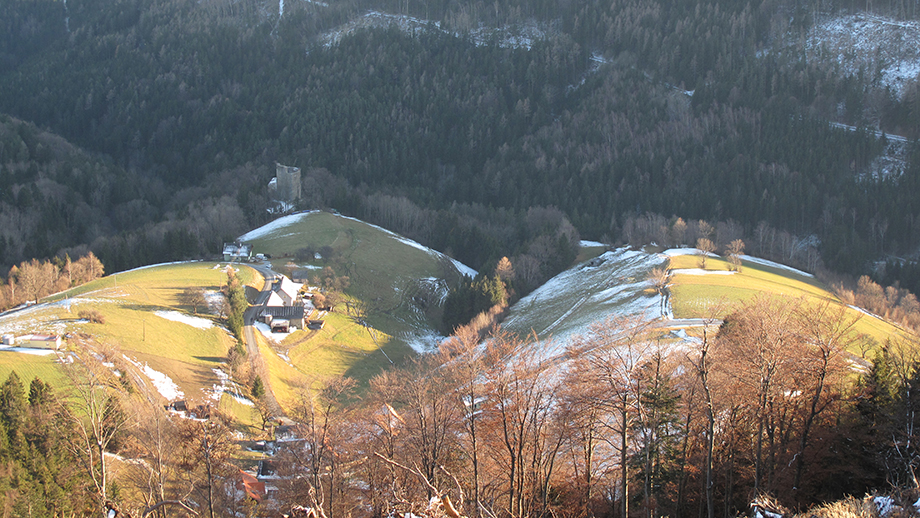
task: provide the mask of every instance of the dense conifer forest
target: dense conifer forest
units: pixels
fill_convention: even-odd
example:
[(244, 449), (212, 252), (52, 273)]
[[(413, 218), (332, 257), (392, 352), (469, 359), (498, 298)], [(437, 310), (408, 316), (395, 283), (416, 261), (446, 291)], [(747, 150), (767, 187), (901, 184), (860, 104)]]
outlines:
[[(880, 84), (875, 70), (851, 73), (826, 60), (808, 59), (800, 46), (814, 20), (865, 7), (845, 2), (679, 2), (459, 3), (289, 2), (285, 5), (262, 1), (118, 0), (12, 1), (0, 6), (1, 111), (16, 117), (5, 122), (1, 177), (3, 212), (29, 223), (5, 229), (0, 258), (5, 266), (86, 244), (114, 271), (147, 262), (213, 253), (217, 243), (269, 218), (266, 186), (275, 161), (313, 170), (303, 206), (324, 206), (374, 220), (369, 197), (384, 193), (403, 209), (442, 212), (446, 221), (465, 213), (468, 232), (417, 234), (425, 243), (451, 251), (475, 267), (527, 249), (526, 238), (507, 239), (532, 207), (556, 207), (584, 237), (620, 241), (625, 220), (646, 213), (737, 222), (751, 234), (760, 222), (801, 237), (814, 236), (828, 268), (852, 274), (868, 272), (871, 262), (888, 254), (909, 255), (918, 247), (918, 160), (909, 158), (895, 174), (875, 175), (871, 165), (887, 144), (874, 129), (914, 139), (920, 134), (916, 79), (900, 94)], [(55, 208), (36, 216), (34, 206), (55, 198), (47, 178), (85, 200), (89, 176), (104, 183), (89, 215), (61, 209), (68, 231), (41, 223)], [(381, 27), (330, 37), (371, 8), (417, 18), (413, 30)], [(35, 139), (46, 130), (84, 148), (90, 165), (79, 166)], [(917, 13), (912, 3), (873, 3), (873, 13), (911, 20)], [(537, 28), (542, 38), (512, 39), (526, 28)], [(475, 240), (485, 252), (469, 252)]]

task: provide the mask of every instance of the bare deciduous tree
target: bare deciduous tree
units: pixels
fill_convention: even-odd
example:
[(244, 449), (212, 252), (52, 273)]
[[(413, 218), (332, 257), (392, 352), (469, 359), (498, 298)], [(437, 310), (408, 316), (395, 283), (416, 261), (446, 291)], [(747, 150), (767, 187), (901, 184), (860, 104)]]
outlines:
[(62, 413), (78, 433), (67, 435), (69, 441), (68, 446), (79, 461), (92, 481), (99, 500), (98, 512), (105, 517), (107, 503), (109, 499), (110, 475), (106, 454), (110, 446), (116, 439), (130, 424), (130, 420), (121, 408), (120, 401), (120, 385), (114, 374), (90, 357), (64, 363), (64, 370), (72, 392), (69, 399), (72, 403), (63, 405)]
[(726, 248), (726, 254), (731, 270), (741, 272), (741, 256), (744, 252), (745, 246), (744, 242), (740, 239), (734, 239)]
[(715, 246), (711, 240), (707, 238), (699, 238), (696, 243), (698, 262), (698, 264), (701, 269), (705, 269), (708, 255), (714, 252)]

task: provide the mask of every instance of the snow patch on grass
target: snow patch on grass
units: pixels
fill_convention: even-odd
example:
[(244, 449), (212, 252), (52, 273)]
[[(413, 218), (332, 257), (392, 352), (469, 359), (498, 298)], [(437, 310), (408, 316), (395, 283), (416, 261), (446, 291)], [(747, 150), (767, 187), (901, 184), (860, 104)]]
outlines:
[(266, 338), (273, 341), (280, 343), (292, 333), (272, 332), (270, 326), (264, 323), (260, 322), (255, 322), (254, 325), (259, 332)]
[(204, 290), (204, 297), (210, 313), (217, 315), (220, 313), (220, 308), (226, 299), (222, 292), (214, 290)]
[(456, 259), (450, 258), (450, 260), (462, 275), (467, 276), (471, 278), (475, 278), (478, 274), (478, 272), (472, 268), (467, 266)]
[(183, 398), (184, 394), (179, 388), (177, 384), (167, 375), (151, 368), (146, 362), (142, 364), (137, 361), (132, 359), (125, 355), (122, 357), (141, 371), (145, 376), (149, 378), (156, 389), (165, 399), (172, 401)]
[(212, 386), (211, 400), (219, 402), (222, 394), (226, 394), (242, 404), (248, 406), (254, 406), (253, 401), (240, 394), (236, 383), (231, 380), (228, 374), (218, 368), (213, 368), (212, 371), (218, 379), (220, 383)]
[(423, 354), (436, 351), (442, 342), (448, 338), (433, 331), (425, 332), (420, 331), (418, 332), (411, 332), (403, 334), (400, 338), (411, 348), (418, 354)]
[(175, 311), (165, 311), (162, 310), (154, 312), (155, 315), (168, 320), (182, 323), (200, 329), (208, 329), (213, 327), (213, 322), (207, 319), (191, 316)]
[(746, 262), (778, 269), (799, 275), (810, 278), (814, 278), (814, 275), (785, 265), (764, 259), (759, 258), (746, 255), (742, 255), (741, 259)]
[(245, 242), (265, 237), (283, 228), (294, 224), (313, 213), (319, 211), (308, 211), (289, 215), (277, 219), (245, 234), (238, 238), (238, 241)]

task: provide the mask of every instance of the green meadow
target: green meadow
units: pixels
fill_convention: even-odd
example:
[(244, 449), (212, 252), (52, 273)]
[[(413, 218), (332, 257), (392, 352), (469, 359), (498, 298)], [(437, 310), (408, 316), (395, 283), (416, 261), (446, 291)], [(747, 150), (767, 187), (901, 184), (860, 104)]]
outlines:
[[(443, 279), (452, 287), (459, 281), (460, 275), (451, 261), (442, 255), (419, 248), (384, 230), (366, 223), (325, 212), (316, 212), (301, 216), (292, 224), (275, 229), (249, 241), (253, 244), (255, 253), (271, 254), (273, 270), (289, 275), (293, 269), (313, 269), (318, 276), (326, 265), (332, 267), (338, 276), (348, 276), (351, 284), (346, 290), (347, 295), (366, 304), (368, 323), (398, 341), (401, 334), (419, 329), (436, 329), (441, 319), (441, 309), (432, 297), (438, 296), (426, 290), (426, 279)], [(326, 245), (334, 251), (332, 258), (301, 260), (296, 259), (298, 250), (309, 247), (318, 250)], [(427, 301), (420, 307), (416, 300), (423, 298)]]
[(46, 355), (42, 356), (0, 349), (0, 383), (6, 380), (14, 369), (27, 391), (30, 381), (36, 377), (54, 386), (61, 386), (64, 382), (64, 375), (57, 361), (57, 355)]
[(361, 325), (348, 316), (338, 313), (328, 313), (324, 319), (325, 325), (321, 331), (298, 331), (290, 335), (280, 343), (271, 343), (259, 334), (260, 350), (271, 374), (270, 386), (279, 402), (285, 409), (290, 409), (305, 388), (318, 389), (330, 378), (341, 376), (353, 378), (357, 382), (359, 391), (366, 388), (370, 379), (390, 366), (399, 365), (414, 354), (408, 346), (384, 333)]
[[(217, 316), (210, 314), (206, 306), (197, 308), (198, 315), (183, 299), (183, 292), (190, 287), (216, 292), (228, 277), (221, 267), (227, 263), (191, 262), (148, 267), (111, 275), (71, 290), (49, 297), (20, 315), (14, 313), (0, 320), (0, 329), (13, 329), (15, 334), (36, 333), (70, 334), (63, 348), (79, 353), (86, 346), (124, 368), (134, 365), (133, 370), (139, 371), (144, 365), (169, 377), (192, 403), (201, 403), (210, 396), (213, 386), (219, 382), (213, 370), (223, 363), (233, 339), (221, 325)], [(63, 383), (63, 374), (54, 362), (55, 356), (42, 356), (0, 351), (0, 377), (15, 367), (21, 378), (31, 377), (32, 373), (56, 384)], [(248, 285), (261, 287), (261, 276), (247, 266), (235, 265), (241, 280)], [(103, 317), (105, 323), (92, 323), (80, 319), (81, 311), (94, 311)], [(135, 378), (155, 395), (156, 386), (137, 371)]]
[[(743, 261), (741, 271), (730, 275), (716, 274), (693, 274), (674, 272), (671, 277), (671, 305), (675, 318), (696, 318), (710, 316), (715, 308), (719, 308), (713, 316), (722, 318), (735, 307), (756, 296), (764, 293), (816, 301), (828, 301), (840, 307), (844, 307), (848, 318), (859, 318), (855, 330), (880, 344), (889, 338), (904, 336), (904, 330), (874, 315), (869, 315), (847, 306), (841, 301), (824, 285), (812, 277), (781, 268)], [(698, 257), (694, 255), (671, 256), (669, 267), (674, 270), (699, 268)], [(729, 265), (724, 259), (709, 257), (706, 261), (706, 271), (729, 271)], [(850, 351), (857, 354), (862, 351)]]

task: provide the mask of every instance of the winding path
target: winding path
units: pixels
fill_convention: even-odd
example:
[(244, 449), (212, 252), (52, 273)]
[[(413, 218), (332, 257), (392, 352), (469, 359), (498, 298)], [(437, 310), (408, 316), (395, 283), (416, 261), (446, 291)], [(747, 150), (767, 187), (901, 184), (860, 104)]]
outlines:
[(265, 265), (250, 265), (263, 277), (264, 281), (263, 287), (254, 304), (249, 307), (244, 314), (244, 326), (243, 330), (244, 340), (247, 352), (247, 357), (262, 379), (266, 388), (265, 399), (274, 416), (283, 416), (284, 412), (274, 395), (271, 384), (268, 368), (261, 355), (255, 333), (254, 324), (259, 316), (259, 313), (271, 294), (273, 281), (281, 276)]

